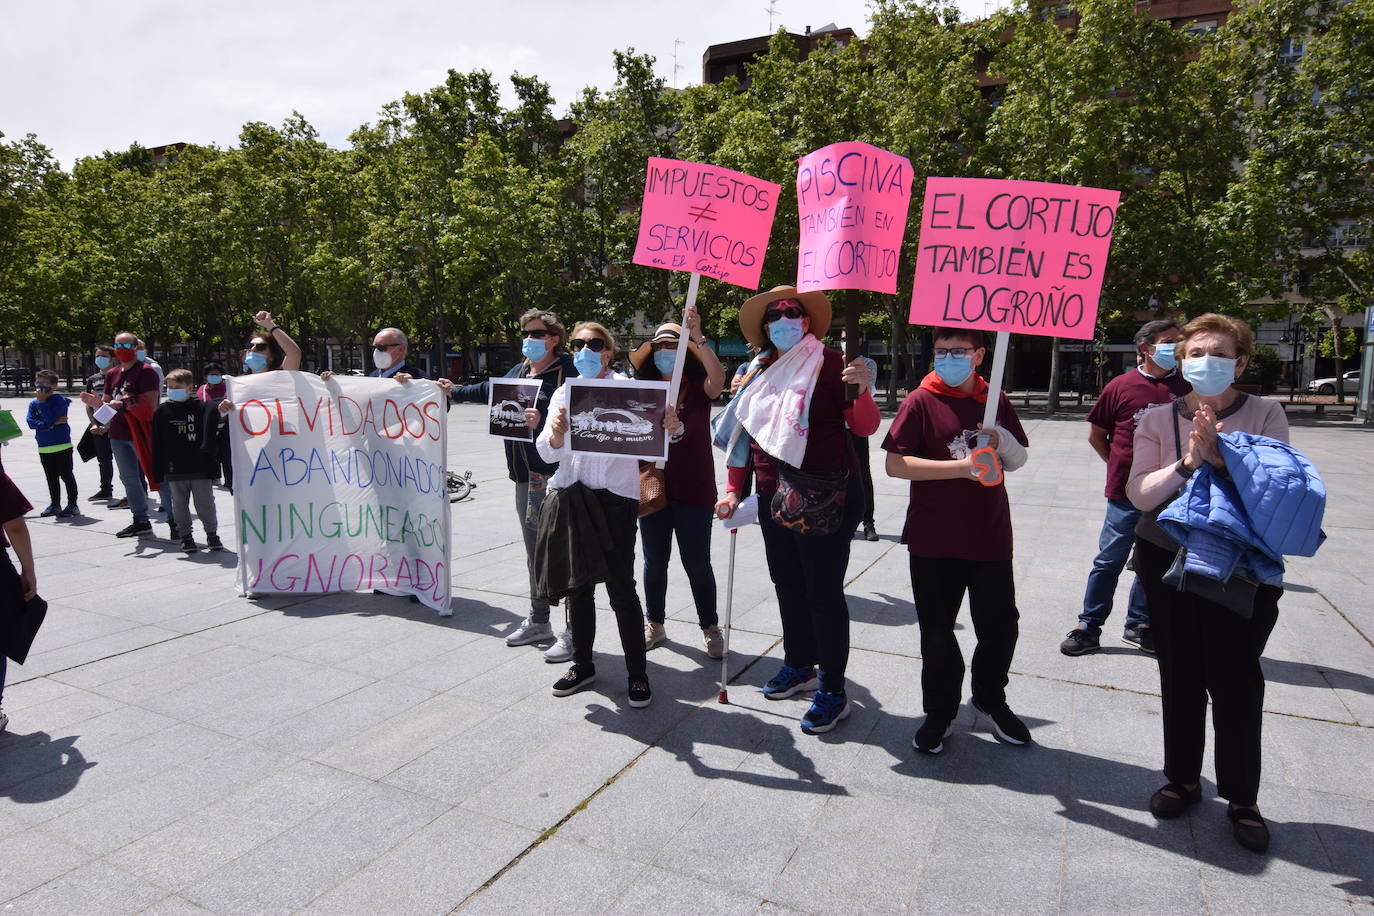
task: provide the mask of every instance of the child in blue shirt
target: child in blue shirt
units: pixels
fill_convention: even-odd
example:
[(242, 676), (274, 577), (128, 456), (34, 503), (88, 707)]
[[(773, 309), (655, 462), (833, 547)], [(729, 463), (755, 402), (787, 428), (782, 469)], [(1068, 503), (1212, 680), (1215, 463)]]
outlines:
[[(35, 376), (36, 398), (30, 402), (26, 422), (35, 432), (39, 455), (49, 489), (50, 505), (39, 514), (44, 517), (56, 515), (60, 518), (69, 518), (79, 514), (77, 503), (77, 487), (73, 469), (73, 447), (68, 417), (69, 398), (54, 392), (60, 378), (52, 370), (41, 370)], [(65, 484), (68, 500), (65, 508), (60, 508), (60, 484)]]

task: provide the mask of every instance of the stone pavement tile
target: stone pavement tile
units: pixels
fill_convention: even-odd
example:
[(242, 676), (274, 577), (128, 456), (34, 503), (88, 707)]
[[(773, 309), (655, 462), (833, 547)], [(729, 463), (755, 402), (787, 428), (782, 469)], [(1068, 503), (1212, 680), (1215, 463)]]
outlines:
[(377, 681), (308, 710), (252, 735), (250, 740), (259, 745), (303, 757), (314, 756), (337, 744), (350, 740), (358, 733), (415, 707), (433, 696), (429, 691), (385, 681)]
[[(88, 689), (96, 688), (125, 679), (132, 679), (131, 683), (155, 683), (165, 676), (164, 672), (174, 670), (177, 665), (191, 659), (190, 665), (200, 671), (207, 662), (201, 656), (213, 649), (223, 649), (223, 643), (198, 636), (188, 635), (158, 643), (79, 666), (53, 675), (52, 680)], [(124, 699), (120, 691), (100, 690), (102, 694)]]
[(44, 829), (80, 848), (102, 855), (159, 830), (288, 765), (292, 758), (245, 743), (236, 743), (205, 757), (192, 761), (120, 790), (114, 791), (44, 824)]
[(453, 648), (435, 640), (427, 627), (417, 627), (411, 624), (402, 638), (360, 654), (335, 662), (334, 667), (379, 678), (389, 678), (429, 661), (440, 655), (450, 652)]
[[(465, 724), (449, 729), (446, 741), (435, 746), (413, 747), (411, 760), (383, 777), (386, 783), (451, 804), (464, 802), (489, 784), (543, 752), (546, 745), (571, 727), (507, 710), (500, 710), (465, 702), (462, 706)], [(517, 791), (549, 791), (550, 786), (539, 776), (541, 788), (519, 787)], [(504, 818), (498, 800), (496, 809), (481, 812)], [(569, 802), (560, 814), (590, 793), (591, 789)], [(562, 767), (573, 772), (580, 769), (573, 763), (564, 759)], [(540, 830), (548, 823), (538, 825), (522, 824)], [(581, 776), (595, 775), (581, 770)]]
[(389, 786), (373, 783), (365, 786), (248, 853), (214, 871), (204, 879), (181, 891), (187, 899), (222, 913), (255, 913), (301, 908), (443, 814), (445, 805)]
[[(175, 588), (148, 589), (146, 594), (141, 593), (136, 601), (113, 600), (107, 590), (79, 595), (64, 600), (64, 606), (102, 613), (140, 623), (165, 624), (169, 621), (185, 619), (192, 608), (198, 613), (210, 610), (220, 610), (228, 606), (241, 610), (250, 607), (231, 590), (218, 585), (185, 582), (178, 578)], [(184, 632), (188, 630), (183, 624), (172, 628)]]
[(1330, 862), (1329, 868), (1332, 886), (1345, 890), (1349, 897), (1367, 906), (1374, 904), (1374, 803), (1367, 800), (1307, 791), (1301, 791), (1309, 821), (1312, 825)]
[(184, 889), (216, 870), (369, 785), (365, 779), (304, 760), (245, 787), (195, 813), (127, 845), (106, 857), (109, 861), (166, 889)]
[[(456, 633), (449, 637), (462, 636), (467, 641), (462, 645), (398, 671), (391, 675), (392, 680), (440, 693), (449, 691), (460, 685), (475, 680), (478, 684), (486, 672), (512, 661), (512, 653), (518, 651), (505, 645), (504, 640), (474, 637), (469, 634)], [(531, 662), (536, 662), (531, 651), (526, 649), (526, 654), (531, 656)], [(537, 665), (543, 666), (543, 660), (537, 658)], [(548, 665), (550, 671), (558, 666)]]
[(232, 741), (225, 735), (185, 723), (177, 723), (120, 745), (116, 751), (85, 754), (79, 736), (56, 738), (46, 747), (36, 745), (30, 752), (36, 757), (60, 761), (58, 766), (45, 766), (42, 772), (6, 788), (3, 792), (17, 803), (10, 812), (30, 823), (41, 823), (110, 795), (134, 783), (154, 778), (161, 773), (224, 748)]
[(64, 607), (62, 611), (63, 619), (61, 628), (52, 628), (41, 631), (43, 636), (41, 646), (44, 651), (51, 651), (89, 640), (96, 640), (114, 633), (133, 628), (137, 624), (130, 620), (97, 612)]
[(1071, 687), (1073, 708), (1069, 734), (1064, 744), (1070, 747), (1117, 760), (1126, 760), (1157, 768), (1162, 766), (1163, 752), (1162, 715), (1161, 702), (1158, 697), (1088, 686)]
[(83, 640), (60, 648), (33, 653), (27, 659), (23, 669), (24, 675), (49, 675), (154, 644), (178, 638), (181, 634), (159, 627), (148, 625), (139, 625), (97, 638)]
[(11, 714), (77, 692), (75, 687), (56, 679), (45, 677), (31, 677), (23, 680), (22, 668), (9, 661), (8, 665), (9, 675), (4, 690), (4, 701), (6, 711)]
[(1106, 807), (1084, 808), (1073, 813), (1074, 821), (1066, 826), (1062, 856), (1053, 870), (1049, 861), (1038, 863), (1047, 871), (1061, 872), (1060, 905), (1065, 912), (1078, 913), (1109, 912), (1140, 913), (1195, 913), (1203, 910), (1202, 884), (1192, 854), (1192, 840), (1185, 822), (1157, 822), (1146, 812), (1143, 823), (1137, 811), (1122, 811)]
[[(844, 791), (821, 780), (799, 780), (779, 767), (767, 773), (738, 770), (731, 777), (719, 779), (711, 786), (700, 808), (653, 856), (651, 864), (681, 872), (695, 878), (763, 898), (794, 853), (808, 823), (833, 792)], [(729, 863), (729, 868), (722, 871), (719, 863)]]
[(555, 836), (544, 841), (493, 884), (475, 897), (464, 908), (463, 913), (478, 916), (486, 914), (579, 913), (601, 912), (612, 906), (644, 870), (644, 865), (634, 860), (611, 855)]
[[(551, 702), (551, 685), (567, 670), (569, 663), (547, 664), (541, 654), (547, 644), (516, 647), (506, 647), (504, 641), (484, 639), (483, 642), (496, 642), (505, 652), (505, 661), (501, 662), (499, 653), (483, 647), (483, 656), (497, 660), (496, 664), (454, 686), (446, 695), (472, 699), (482, 703), (562, 720), (567, 718), (560, 715), (568, 706), (562, 702)], [(598, 664), (598, 674), (602, 675), (603, 667)]]
[[(314, 756), (319, 762), (371, 779), (380, 779), (412, 763), (420, 761), (433, 751), (458, 736), (470, 734), (480, 723), (499, 712), (498, 708), (447, 696), (436, 696), (351, 736)], [(431, 772), (430, 762), (420, 763), (411, 773), (422, 774), (418, 784), (423, 785), (432, 777), (443, 775), (442, 763), (436, 772)], [(402, 776), (396, 785), (408, 786), (407, 777)], [(480, 748), (474, 745), (471, 750), (480, 753)], [(473, 743), (468, 738), (461, 742)]]
[(0, 840), (0, 902), (7, 902), (35, 888), (88, 862), (91, 858), (88, 854), (57, 839), (38, 828), (31, 828)]
[(896, 797), (830, 797), (809, 825), (795, 839), (799, 846), (766, 895), (767, 899), (814, 912), (902, 912), (917, 885), (917, 870), (913, 865), (924, 859), (941, 823), (939, 811), (921, 803)]
[[(1275, 752), (1282, 768), (1283, 777), (1288, 784), (1319, 792), (1374, 799), (1374, 736), (1369, 729), (1352, 726), (1335, 726), (1323, 722), (1265, 714), (1263, 723), (1264, 751)], [(1271, 773), (1269, 760), (1266, 753), (1264, 777), (1267, 785)]]
[(129, 913), (140, 912), (165, 896), (165, 891), (98, 859), (74, 869), (11, 901), (6, 907), (20, 913), (62, 916), (82, 912)]
[(945, 812), (938, 824), (938, 833), (923, 861), (914, 859), (909, 867), (919, 880), (908, 911), (943, 913), (1059, 913), (1060, 871), (1063, 838), (1061, 832), (1010, 832), (977, 818), (966, 819), (961, 812)]
[[(54, 694), (51, 698), (23, 707), (15, 706), (12, 712), (23, 712), (22, 716), (12, 716), (12, 721), (7, 731), (0, 734), (0, 746), (7, 742), (23, 740), (21, 729), (42, 727), (48, 731), (44, 734), (71, 729), (81, 723), (121, 708), (125, 704), (83, 689)], [(0, 785), (9, 782), (8, 773), (0, 772)], [(5, 696), (8, 704), (10, 690), (7, 686)], [(21, 691), (17, 686), (16, 695)]]
[(168, 895), (149, 907), (141, 911), (141, 916), (198, 916), (212, 912), (212, 911), (192, 903), (177, 895)]
[(1231, 881), (1223, 891), (1214, 891), (1209, 885), (1205, 890), (1205, 911), (1216, 916), (1252, 916), (1257, 913), (1283, 913), (1287, 916), (1353, 916), (1362, 911), (1367, 913), (1367, 906), (1358, 906), (1336, 897), (1314, 896), (1305, 889), (1296, 889), (1270, 883), (1247, 880)]
[(334, 914), (379, 913), (401, 910), (410, 914), (447, 914), (537, 839), (538, 833), (456, 807), (446, 813), (320, 897), (305, 909), (304, 913)]
[(623, 893), (605, 912), (622, 916), (635, 916), (646, 913), (662, 914), (666, 916), (697, 916), (706, 912), (718, 916), (751, 916), (759, 911), (761, 901), (756, 896), (735, 891), (714, 881), (703, 881), (680, 874), (668, 869), (650, 866), (639, 871), (635, 879)]

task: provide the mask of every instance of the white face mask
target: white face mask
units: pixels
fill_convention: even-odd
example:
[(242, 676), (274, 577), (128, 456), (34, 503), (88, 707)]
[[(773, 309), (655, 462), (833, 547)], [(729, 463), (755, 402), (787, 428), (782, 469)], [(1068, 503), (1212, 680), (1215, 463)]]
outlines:
[(379, 370), (384, 370), (390, 367), (393, 361), (389, 348), (387, 349), (374, 349), (372, 356), (374, 364)]

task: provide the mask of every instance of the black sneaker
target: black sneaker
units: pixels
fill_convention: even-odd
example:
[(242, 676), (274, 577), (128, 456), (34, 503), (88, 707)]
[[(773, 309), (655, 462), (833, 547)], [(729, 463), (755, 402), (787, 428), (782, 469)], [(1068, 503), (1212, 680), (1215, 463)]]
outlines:
[(646, 678), (630, 678), (628, 688), (628, 704), (634, 708), (645, 708), (651, 703), (651, 692), (649, 684)]
[(207, 534), (205, 539), (206, 541), (206, 549), (212, 551), (222, 551), (226, 549), (217, 534)]
[(1155, 655), (1155, 643), (1151, 629), (1147, 626), (1140, 627), (1124, 629), (1122, 637), (1123, 641), (1136, 647), (1145, 654)]
[(943, 738), (948, 737), (952, 732), (953, 722), (927, 716), (926, 720), (914, 735), (912, 743), (914, 749), (925, 754), (934, 755), (941, 753), (943, 749)]
[(1100, 650), (1100, 645), (1098, 637), (1091, 634), (1085, 629), (1076, 628), (1068, 633), (1066, 638), (1062, 641), (1059, 648), (1064, 655), (1077, 656)]
[(113, 510), (126, 510), (131, 508), (127, 498), (122, 498), (118, 500), (107, 504), (107, 508)]
[(137, 536), (146, 533), (152, 533), (152, 526), (150, 521), (146, 520), (139, 521), (135, 520), (129, 525), (116, 533), (116, 537), (124, 538)]
[(100, 490), (88, 497), (88, 501), (94, 502), (107, 501), (112, 498), (112, 491), (108, 490)]
[(975, 710), (989, 719), (993, 727), (994, 738), (1003, 743), (1014, 745), (1024, 745), (1032, 741), (1029, 730), (1004, 702), (986, 709), (976, 700), (971, 700)]
[(168, 539), (173, 541), (184, 540), (183, 536), (174, 522), (169, 521), (169, 534)]
[(198, 552), (201, 548), (194, 540), (190, 534), (180, 539), (182, 549), (186, 554)]
[(589, 687), (595, 680), (595, 672), (581, 673), (575, 665), (567, 671), (565, 675), (554, 684), (552, 690), (554, 696), (562, 697), (573, 694)]

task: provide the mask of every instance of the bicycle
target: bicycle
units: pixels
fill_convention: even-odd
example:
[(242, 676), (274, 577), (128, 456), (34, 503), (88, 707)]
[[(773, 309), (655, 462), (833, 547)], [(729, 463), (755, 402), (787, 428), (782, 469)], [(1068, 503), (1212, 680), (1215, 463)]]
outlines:
[(458, 502), (468, 497), (477, 486), (472, 480), (472, 471), (465, 471), (461, 476), (455, 472), (446, 470), (445, 475), (446, 488), (449, 494), (450, 502)]

